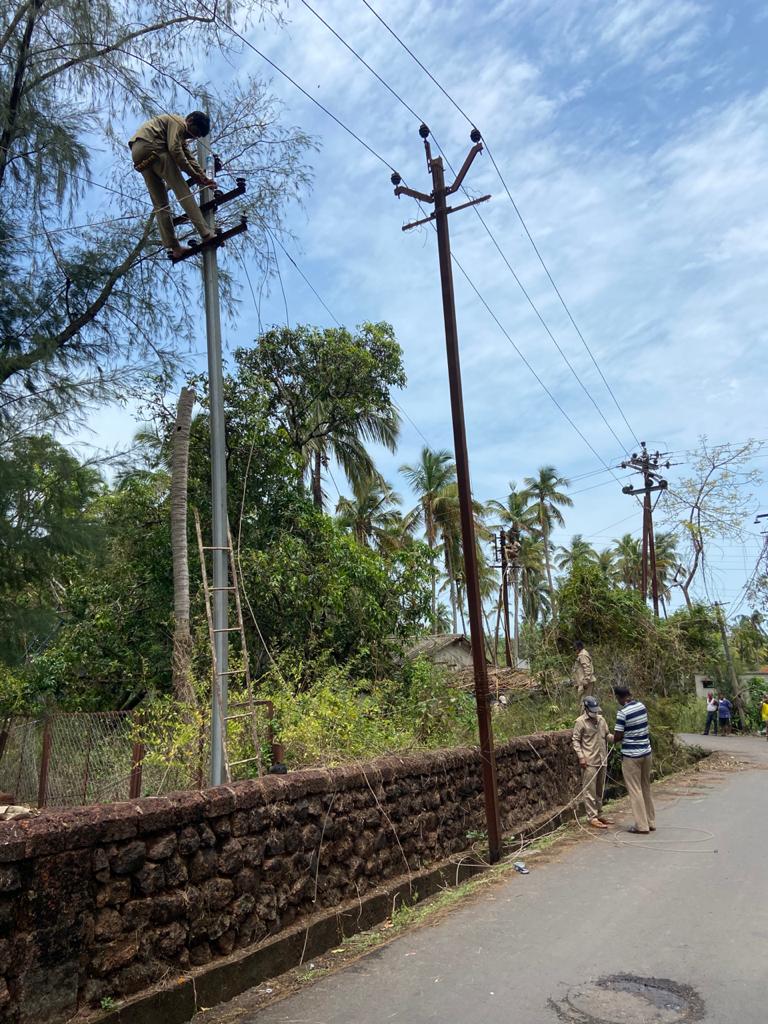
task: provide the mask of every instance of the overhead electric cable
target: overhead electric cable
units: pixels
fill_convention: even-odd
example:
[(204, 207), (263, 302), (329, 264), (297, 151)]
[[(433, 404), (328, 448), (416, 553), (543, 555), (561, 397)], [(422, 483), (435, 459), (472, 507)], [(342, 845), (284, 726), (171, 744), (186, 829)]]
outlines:
[[(202, 4), (215, 20), (230, 32), (246, 46), (263, 59), (346, 132), (386, 167), (395, 172), (394, 166), (376, 151), (326, 107), (317, 100), (303, 87), (273, 61), (265, 55), (246, 37), (214, 10)], [(468, 276), (454, 254), (453, 259), (471, 285), (476, 294), (531, 372), (550, 398), (589, 448), (606, 468), (610, 468), (546, 386), (512, 339), (480, 292)]]
[[(557, 339), (520, 278), (514, 269), (488, 224), (477, 208), (472, 208), (525, 298), (577, 382), (618, 444), (628, 455), (628, 450), (606, 417), (592, 394), (581, 378)], [(362, 56), (307, 0), (300, 1), (335, 37), (390, 93), (419, 123), (425, 123), (425, 118), (420, 115)], [(456, 173), (446, 154), (432, 132), (432, 139), (452, 173)], [(462, 190), (467, 197), (472, 198), (463, 186)]]
[[(550, 271), (504, 178), (487, 142), (484, 137), (484, 144), (490, 160), (508, 197), (528, 239), (568, 318), (589, 355), (628, 430), (639, 446), (640, 440), (628, 420), (614, 392), (606, 378)], [(426, 66), (367, 0), (361, 1), (380, 23), (409, 55), (430, 79), (472, 128), (477, 124), (463, 109)]]

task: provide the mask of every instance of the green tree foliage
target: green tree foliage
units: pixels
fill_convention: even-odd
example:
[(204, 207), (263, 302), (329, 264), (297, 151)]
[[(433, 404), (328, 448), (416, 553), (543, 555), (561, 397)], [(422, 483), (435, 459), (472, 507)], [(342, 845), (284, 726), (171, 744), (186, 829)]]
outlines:
[[(192, 61), (234, 54), (241, 44), (227, 26), (236, 17), (240, 26), (280, 7), (274, 0), (221, 0), (207, 6), (195, 0), (31, 0), (2, 6), (0, 13), (0, 352), (0, 435), (20, 429), (38, 433), (54, 420), (73, 419), (93, 402), (126, 395), (152, 369), (177, 370), (180, 344), (192, 325), (194, 306), (177, 287), (189, 271), (171, 267), (156, 243), (144, 183), (131, 167), (125, 140), (136, 124), (159, 112), (208, 104), (212, 114), (214, 143), (250, 183), (242, 208), (253, 216), (243, 242), (267, 274), (273, 266), (271, 233), (281, 228), (285, 203), (303, 196), (309, 181), (303, 159), (311, 140), (301, 131), (281, 124), (281, 111), (262, 80), (241, 76), (204, 86)], [(113, 164), (101, 155), (112, 146)]]
[(301, 477), (309, 479), (314, 506), (323, 508), (322, 474), (332, 456), (340, 465), (354, 487), (372, 476), (375, 468), (365, 444), (378, 443), (394, 451), (399, 429), (399, 417), (393, 405), (391, 391), (405, 385), (401, 350), (389, 323), (364, 323), (354, 335), (344, 328), (317, 329), (306, 326), (277, 328), (262, 335), (253, 347), (235, 352), (239, 388), (249, 394), (264, 393), (268, 419), (275, 429), (283, 431), (298, 459)]
[(54, 439), (47, 436), (19, 437), (7, 446), (0, 458), (0, 630), (0, 658), (9, 663), (18, 663), (34, 650), (37, 643), (54, 628), (73, 577), (85, 556), (98, 542), (98, 529), (90, 510), (91, 503), (103, 487), (98, 469), (83, 464)]

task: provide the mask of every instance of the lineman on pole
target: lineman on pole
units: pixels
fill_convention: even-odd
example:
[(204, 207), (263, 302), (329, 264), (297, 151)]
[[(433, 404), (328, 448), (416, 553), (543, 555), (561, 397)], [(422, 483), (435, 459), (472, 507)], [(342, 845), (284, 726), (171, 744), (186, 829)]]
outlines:
[(187, 140), (203, 138), (210, 132), (210, 122), (207, 114), (201, 111), (194, 111), (185, 118), (172, 114), (162, 114), (142, 124), (129, 142), (134, 169), (143, 175), (152, 202), (162, 242), (171, 254), (176, 258), (193, 253), (189, 247), (182, 246), (177, 238), (169, 205), (168, 188), (172, 189), (187, 216), (204, 242), (216, 238), (215, 229), (208, 224), (183, 177), (185, 173), (191, 176), (198, 185), (214, 189), (216, 185), (190, 153), (186, 144)]

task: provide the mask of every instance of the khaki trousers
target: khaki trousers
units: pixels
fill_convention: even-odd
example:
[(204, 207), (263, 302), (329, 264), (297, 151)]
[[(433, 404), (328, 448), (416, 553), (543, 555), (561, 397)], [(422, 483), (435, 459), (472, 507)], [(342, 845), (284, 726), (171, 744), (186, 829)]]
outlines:
[(602, 765), (589, 765), (582, 770), (582, 784), (584, 804), (587, 816), (590, 821), (600, 816), (602, 809), (606, 777), (606, 767)]
[[(153, 206), (162, 242), (169, 249), (179, 245), (172, 220), (169, 202), (168, 186), (173, 191), (180, 204), (202, 238), (212, 231), (199, 208), (177, 165), (168, 152), (156, 153), (152, 164), (140, 172), (144, 178)], [(153, 155), (152, 145), (138, 138), (131, 147), (131, 155), (135, 165)]]
[(640, 831), (645, 832), (655, 827), (655, 812), (651, 792), (651, 766), (652, 758), (650, 754), (643, 757), (636, 758), (624, 756), (622, 760), (622, 775), (627, 788), (636, 828)]

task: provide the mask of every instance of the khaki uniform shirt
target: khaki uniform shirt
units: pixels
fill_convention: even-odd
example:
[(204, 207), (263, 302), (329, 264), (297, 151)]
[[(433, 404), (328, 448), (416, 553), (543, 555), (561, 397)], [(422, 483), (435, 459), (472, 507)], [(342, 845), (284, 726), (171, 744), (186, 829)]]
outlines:
[(577, 719), (573, 729), (572, 744), (577, 757), (586, 761), (587, 765), (598, 766), (605, 763), (607, 756), (607, 744), (610, 737), (609, 729), (605, 718), (599, 714), (595, 719), (585, 713)]
[(573, 682), (580, 688), (591, 686), (595, 683), (595, 675), (591, 656), (584, 647), (578, 653), (572, 669)]
[(192, 156), (186, 144), (186, 122), (182, 116), (171, 114), (162, 114), (144, 123), (129, 141), (129, 145), (138, 140), (142, 140), (150, 144), (153, 150), (158, 153), (168, 152), (181, 171), (195, 178), (204, 177), (206, 173)]

